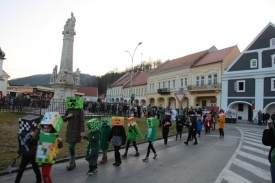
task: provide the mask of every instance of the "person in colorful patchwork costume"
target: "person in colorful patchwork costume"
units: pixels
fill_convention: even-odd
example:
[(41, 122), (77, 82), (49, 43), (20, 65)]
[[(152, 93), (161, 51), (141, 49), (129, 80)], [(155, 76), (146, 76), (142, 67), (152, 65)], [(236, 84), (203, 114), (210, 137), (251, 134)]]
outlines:
[[(40, 124), (36, 130), (31, 132), (31, 136), (32, 135), (34, 139), (39, 140), (39, 142), (36, 155), (36, 162), (38, 163), (42, 163), (42, 175), (44, 182), (45, 183), (51, 183), (53, 182), (50, 174), (52, 168), (52, 164), (54, 164), (56, 160), (56, 154), (58, 154), (60, 149), (63, 147), (63, 143), (61, 138), (58, 138), (58, 132), (59, 132), (62, 125), (63, 121), (62, 117), (60, 116), (58, 112), (46, 112), (42, 119)], [(40, 125), (42, 129), (42, 133), (40, 130)]]
[(86, 159), (89, 163), (89, 169), (87, 173), (89, 175), (91, 175), (97, 171), (97, 163), (100, 147), (99, 143), (101, 134), (99, 120), (96, 118), (89, 120), (86, 123), (87, 126), (89, 130), (89, 132), (88, 136), (87, 136), (82, 137), (87, 140), (88, 140), (88, 145), (87, 150)]
[(144, 136), (144, 138), (147, 137), (148, 141), (149, 145), (148, 143), (147, 153), (146, 157), (142, 160), (145, 162), (149, 161), (148, 160), (149, 154), (150, 154), (150, 150), (151, 148), (154, 154), (153, 160), (154, 159), (157, 157), (157, 154), (153, 146), (154, 141), (156, 140), (157, 128), (159, 122), (157, 118), (147, 118), (147, 122), (148, 128), (147, 132)]
[(125, 158), (127, 157), (128, 149), (132, 140), (133, 144), (133, 145), (136, 151), (136, 154), (133, 156), (137, 156), (136, 157), (140, 155), (138, 151), (138, 149), (136, 145), (136, 140), (138, 135), (141, 138), (143, 138), (143, 136), (139, 129), (137, 125), (136, 120), (134, 117), (131, 117), (127, 119), (128, 123), (128, 131), (126, 135), (127, 136), (127, 140), (125, 152), (123, 156)]
[(38, 163), (35, 162), (35, 159), (37, 147), (37, 140), (33, 139), (31, 135), (30, 134), (31, 130), (35, 130), (40, 121), (40, 117), (38, 116), (31, 115), (27, 115), (20, 118), (19, 119), (19, 125), (18, 140), (19, 146), (17, 154), (17, 158), (21, 157), (21, 162), (16, 176), (15, 183), (19, 183), (26, 167), (30, 162), (32, 165), (33, 170), (36, 176), (36, 183), (40, 183), (42, 182), (42, 178)]
[(110, 133), (111, 129), (111, 121), (110, 117), (101, 117), (101, 129), (100, 144), (100, 148), (102, 151), (103, 156), (101, 161), (100, 162), (101, 164), (105, 164), (107, 161), (107, 151), (109, 147), (108, 141), (108, 137)]
[(120, 166), (122, 162), (121, 163), (121, 159), (120, 152), (119, 151), (122, 145), (125, 145), (126, 139), (126, 135), (124, 125), (124, 117), (112, 117), (112, 128), (109, 135), (108, 140), (108, 142), (109, 144), (112, 139), (112, 143), (114, 147), (115, 162), (112, 164), (115, 166)]
[(64, 122), (68, 122), (67, 126), (66, 137), (66, 142), (69, 143), (70, 157), (69, 166), (68, 164), (67, 169), (68, 171), (72, 170), (76, 167), (75, 160), (75, 144), (81, 141), (81, 137), (85, 136), (84, 131), (84, 123), (83, 98), (81, 97), (67, 97), (66, 103), (66, 107), (67, 109), (65, 113), (65, 116), (63, 116), (63, 120)]

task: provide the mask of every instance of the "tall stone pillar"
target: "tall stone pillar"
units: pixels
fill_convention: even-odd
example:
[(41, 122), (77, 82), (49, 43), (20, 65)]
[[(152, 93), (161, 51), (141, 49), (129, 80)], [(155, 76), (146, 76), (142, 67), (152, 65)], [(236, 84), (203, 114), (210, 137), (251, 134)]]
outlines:
[(57, 72), (58, 69), (56, 64), (53, 70), (51, 78), (49, 83), (54, 89), (54, 98), (52, 99), (65, 99), (69, 96), (75, 96), (76, 88), (80, 87), (80, 72), (78, 68), (74, 73), (73, 70), (73, 49), (74, 37), (76, 33), (74, 29), (76, 20), (72, 12), (71, 14), (71, 18), (68, 19), (64, 27), (64, 31), (61, 33), (65, 36), (63, 36), (63, 43), (61, 59), (59, 72)]
[(3, 77), (3, 60), (5, 60), (5, 54), (1, 49), (0, 47), (0, 99), (5, 93), (4, 89), (5, 83), (5, 81)]

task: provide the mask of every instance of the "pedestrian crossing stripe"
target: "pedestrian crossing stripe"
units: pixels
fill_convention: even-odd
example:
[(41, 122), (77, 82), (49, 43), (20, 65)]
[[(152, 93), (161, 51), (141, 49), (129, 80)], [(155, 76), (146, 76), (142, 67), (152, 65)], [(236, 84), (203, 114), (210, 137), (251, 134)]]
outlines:
[[(262, 131), (258, 129), (254, 129), (241, 128), (237, 127), (241, 134), (241, 141), (238, 146), (235, 152), (232, 156), (227, 164), (222, 171), (219, 176), (214, 183), (219, 183), (223, 180), (231, 183), (239, 182), (250, 183), (262, 181), (271, 181), (271, 177), (270, 170), (266, 168), (266, 170), (253, 165), (245, 161), (251, 160), (260, 164), (264, 165), (269, 168), (270, 164), (267, 158), (269, 151), (270, 147), (262, 145)], [(247, 177), (246, 178), (242, 177), (242, 172), (234, 172), (234, 170), (230, 169), (231, 165), (239, 167), (243, 169), (248, 173), (254, 175), (251, 177), (258, 177), (258, 179), (252, 180)], [(241, 161), (237, 156), (245, 157)]]

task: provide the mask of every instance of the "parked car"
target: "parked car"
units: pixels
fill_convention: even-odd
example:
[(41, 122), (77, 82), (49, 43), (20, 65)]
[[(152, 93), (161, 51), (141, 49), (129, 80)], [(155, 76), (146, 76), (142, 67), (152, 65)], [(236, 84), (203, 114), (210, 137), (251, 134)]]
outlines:
[(237, 114), (236, 110), (232, 109), (227, 109), (225, 112), (225, 122), (231, 122), (236, 123), (237, 119)]

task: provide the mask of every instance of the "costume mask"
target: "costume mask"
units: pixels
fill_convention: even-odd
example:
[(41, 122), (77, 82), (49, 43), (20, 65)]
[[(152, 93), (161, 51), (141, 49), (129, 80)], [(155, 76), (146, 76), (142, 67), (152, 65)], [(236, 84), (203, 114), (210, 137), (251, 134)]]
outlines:
[(101, 125), (102, 127), (106, 126), (110, 126), (111, 125), (111, 121), (110, 117), (101, 117)]
[(83, 107), (83, 98), (78, 96), (74, 96), (76, 97), (67, 97), (66, 104), (66, 108), (69, 109), (82, 109)]
[(90, 132), (94, 132), (100, 129), (99, 120), (96, 118), (89, 120), (86, 122), (86, 124)]
[(148, 127), (157, 127), (158, 125), (158, 119), (156, 118), (147, 118), (147, 121), (146, 119)]

